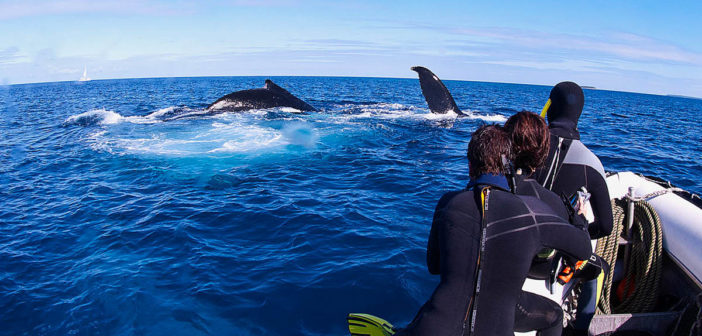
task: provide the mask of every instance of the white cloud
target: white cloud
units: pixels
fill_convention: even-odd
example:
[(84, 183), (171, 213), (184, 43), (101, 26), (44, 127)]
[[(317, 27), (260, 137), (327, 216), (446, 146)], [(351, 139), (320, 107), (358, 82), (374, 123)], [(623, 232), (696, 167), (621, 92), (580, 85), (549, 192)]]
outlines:
[(181, 2), (163, 3), (156, 1), (132, 0), (104, 0), (100, 1), (82, 0), (58, 0), (54, 1), (48, 0), (11, 0), (7, 1), (0, 1), (0, 20), (12, 19), (48, 15), (61, 15), (95, 13), (118, 14), (125, 14), (132, 15), (137, 14), (166, 15), (182, 13), (188, 12), (192, 10), (192, 6)]
[(554, 34), (525, 30), (501, 28), (470, 29), (460, 28), (454, 28), (446, 32), (461, 36), (463, 40), (472, 44), (481, 43), (488, 45), (498, 45), (503, 48), (538, 51), (545, 57), (554, 53), (566, 52), (571, 53), (571, 58), (577, 58), (578, 53), (585, 53), (587, 57), (599, 56), (604, 59), (612, 56), (628, 60), (660, 62), (672, 62), (691, 65), (702, 65), (702, 53), (691, 52), (667, 42), (661, 41), (638, 35), (623, 33), (615, 33), (597, 38), (589, 36), (566, 34)]
[(241, 7), (287, 7), (292, 6), (299, 5), (300, 1), (296, 0), (231, 0), (224, 3), (234, 6)]
[(20, 53), (19, 48), (15, 47), (9, 47), (4, 49), (0, 49), (0, 64), (6, 64), (17, 63), (21, 61), (22, 57)]

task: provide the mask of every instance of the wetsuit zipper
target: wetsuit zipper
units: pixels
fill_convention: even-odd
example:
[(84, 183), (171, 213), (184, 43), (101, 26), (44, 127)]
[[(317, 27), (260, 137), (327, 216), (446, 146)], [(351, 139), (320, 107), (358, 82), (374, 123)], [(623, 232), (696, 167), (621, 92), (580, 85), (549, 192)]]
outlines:
[(481, 196), (482, 202), (481, 207), (482, 211), (481, 226), (481, 234), (480, 247), (477, 260), (474, 281), (475, 285), (473, 294), (469, 302), (464, 319), (463, 328), (463, 334), (465, 334), (465, 330), (467, 326), (468, 319), (470, 316), (470, 336), (474, 333), (476, 317), (478, 299), (480, 291), (480, 284), (482, 272), (481, 267), (481, 260), (484, 256), (485, 250), (487, 230), (486, 229), (486, 214), (488, 209), (489, 199), (489, 188), (483, 188), (481, 191)]

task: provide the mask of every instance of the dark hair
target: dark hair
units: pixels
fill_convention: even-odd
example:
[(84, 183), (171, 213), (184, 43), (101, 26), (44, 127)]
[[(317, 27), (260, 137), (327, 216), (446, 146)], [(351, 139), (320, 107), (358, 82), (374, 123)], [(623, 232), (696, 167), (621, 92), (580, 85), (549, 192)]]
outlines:
[(510, 117), (507, 121), (504, 126), (505, 131), (509, 133), (511, 138), (513, 149), (515, 166), (524, 170), (529, 174), (543, 165), (549, 152), (550, 133), (547, 125), (543, 118), (534, 113), (527, 111), (522, 111)]
[(510, 160), (511, 144), (508, 135), (500, 126), (494, 125), (483, 125), (472, 134), (468, 149), (467, 155), (470, 165), (469, 175), (472, 177), (477, 177), (483, 174), (491, 174), (496, 175), (504, 172), (501, 156), (504, 155)]

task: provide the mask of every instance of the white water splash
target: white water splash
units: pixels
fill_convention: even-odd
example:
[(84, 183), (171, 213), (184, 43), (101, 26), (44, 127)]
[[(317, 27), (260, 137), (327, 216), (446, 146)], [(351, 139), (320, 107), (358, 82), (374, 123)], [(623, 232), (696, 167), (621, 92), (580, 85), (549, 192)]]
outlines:
[(292, 113), (302, 113), (303, 111), (290, 107), (282, 107), (280, 108), (279, 108), (281, 112)]
[(281, 132), (284, 137), (286, 142), (291, 145), (300, 146), (307, 148), (313, 148), (317, 143), (319, 139), (319, 135), (316, 129), (309, 124), (301, 122), (293, 122), (287, 124), (282, 128)]
[(407, 118), (416, 117), (419, 110), (412, 106), (407, 106), (402, 104), (392, 103), (377, 103), (375, 104), (363, 105), (349, 104), (339, 105), (333, 110), (337, 110), (340, 112), (347, 112), (343, 114), (334, 113), (333, 119), (347, 120), (367, 118), (392, 119)]
[(144, 118), (153, 119), (157, 119), (165, 115), (174, 111), (176, 107), (175, 106), (171, 106), (171, 107), (164, 108), (151, 113), (145, 116), (144, 117)]
[(449, 121), (454, 120), (460, 117), (483, 120), (489, 122), (504, 122), (508, 119), (498, 114), (484, 115), (477, 111), (464, 111), (464, 116), (461, 116), (454, 111), (449, 111), (443, 114), (433, 113), (425, 108), (420, 108), (394, 103), (378, 103), (374, 104), (361, 106), (351, 104), (341, 105), (337, 107), (339, 110), (352, 112), (348, 114), (337, 115), (338, 119), (347, 120), (362, 118), (397, 119), (403, 118), (422, 119), (436, 121)]
[[(224, 156), (244, 154), (248, 157), (269, 153), (279, 153), (294, 150), (315, 148), (321, 141), (334, 141), (339, 136), (369, 131), (363, 127), (366, 121), (358, 119), (395, 120), (399, 119), (450, 123), (461, 118), (479, 119), (494, 122), (504, 122), (506, 118), (500, 115), (481, 115), (476, 111), (467, 111), (460, 117), (454, 112), (435, 114), (426, 109), (402, 104), (378, 103), (361, 105), (351, 104), (337, 106), (326, 112), (299, 115), (297, 109), (287, 108), (264, 109), (232, 113), (223, 113), (200, 118), (180, 119), (184, 117), (203, 116), (207, 111), (174, 106), (161, 109), (144, 116), (133, 116), (125, 117), (116, 112), (103, 109), (90, 111), (69, 117), (65, 123), (87, 125), (103, 125), (100, 130), (89, 135), (87, 139), (92, 149), (118, 154), (146, 154), (176, 156), (196, 156), (207, 155)], [(329, 138), (331, 130), (323, 124), (330, 121), (342, 128), (333, 128), (334, 135)], [(166, 123), (166, 120), (176, 114), (179, 120)], [(378, 122), (374, 127), (384, 127), (383, 122)], [(269, 115), (276, 111), (286, 113)], [(319, 130), (315, 125), (322, 126)], [(123, 124), (118, 127), (114, 124)]]
[(198, 117), (209, 114), (206, 110), (191, 109), (186, 107), (181, 107), (171, 106), (153, 112), (143, 116), (124, 116), (114, 111), (103, 109), (95, 109), (68, 117), (63, 124), (73, 124), (85, 126), (96, 125), (112, 125), (126, 122), (136, 124), (150, 124), (163, 122), (168, 120), (169, 114), (173, 114), (179, 118)]
[(216, 110), (226, 108), (236, 108), (244, 106), (243, 102), (237, 101), (226, 100), (222, 100), (220, 101), (215, 103), (207, 110)]
[(187, 127), (171, 127), (169, 123), (164, 123), (152, 126), (148, 130), (136, 125), (126, 128), (119, 128), (103, 130), (92, 133), (86, 137), (92, 149), (117, 154), (139, 154), (177, 156), (185, 157), (206, 155), (239, 154), (255, 155), (283, 151), (289, 145), (311, 148), (315, 146), (319, 137), (316, 129), (309, 123), (295, 123), (285, 124), (282, 129), (278, 129), (262, 125), (252, 124), (253, 120), (249, 116), (243, 118), (208, 122), (194, 122)]
[(502, 123), (506, 122), (507, 118), (503, 116), (498, 114), (487, 115), (477, 114), (480, 112), (476, 111), (472, 111), (468, 110), (470, 111), (464, 111), (464, 112), (469, 119), (476, 119), (483, 120), (489, 122), (498, 122)]
[(102, 109), (96, 109), (68, 117), (64, 122), (66, 124), (90, 125), (95, 124), (100, 124), (104, 125), (115, 124), (119, 123), (124, 119), (120, 114), (113, 111)]
[(424, 118), (428, 120), (437, 120), (441, 121), (450, 120), (454, 120), (460, 116), (456, 113), (456, 112), (452, 110), (442, 114), (437, 113), (433, 113), (427, 110), (427, 112), (423, 114), (422, 113), (423, 119)]

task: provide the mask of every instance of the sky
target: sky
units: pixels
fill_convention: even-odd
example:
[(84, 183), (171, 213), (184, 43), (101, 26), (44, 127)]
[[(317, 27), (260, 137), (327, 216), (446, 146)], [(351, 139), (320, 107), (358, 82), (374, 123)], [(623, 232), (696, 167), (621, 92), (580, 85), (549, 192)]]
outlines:
[(415, 78), (410, 66), (426, 66), (443, 79), (552, 85), (565, 80), (609, 90), (702, 97), (702, 0), (669, 2), (642, 0), (601, 1), (493, 1), (263, 0), (170, 1), (148, 0), (0, 0), (0, 85), (27, 83), (78, 80), (86, 67), (91, 79), (210, 76), (342, 76)]

